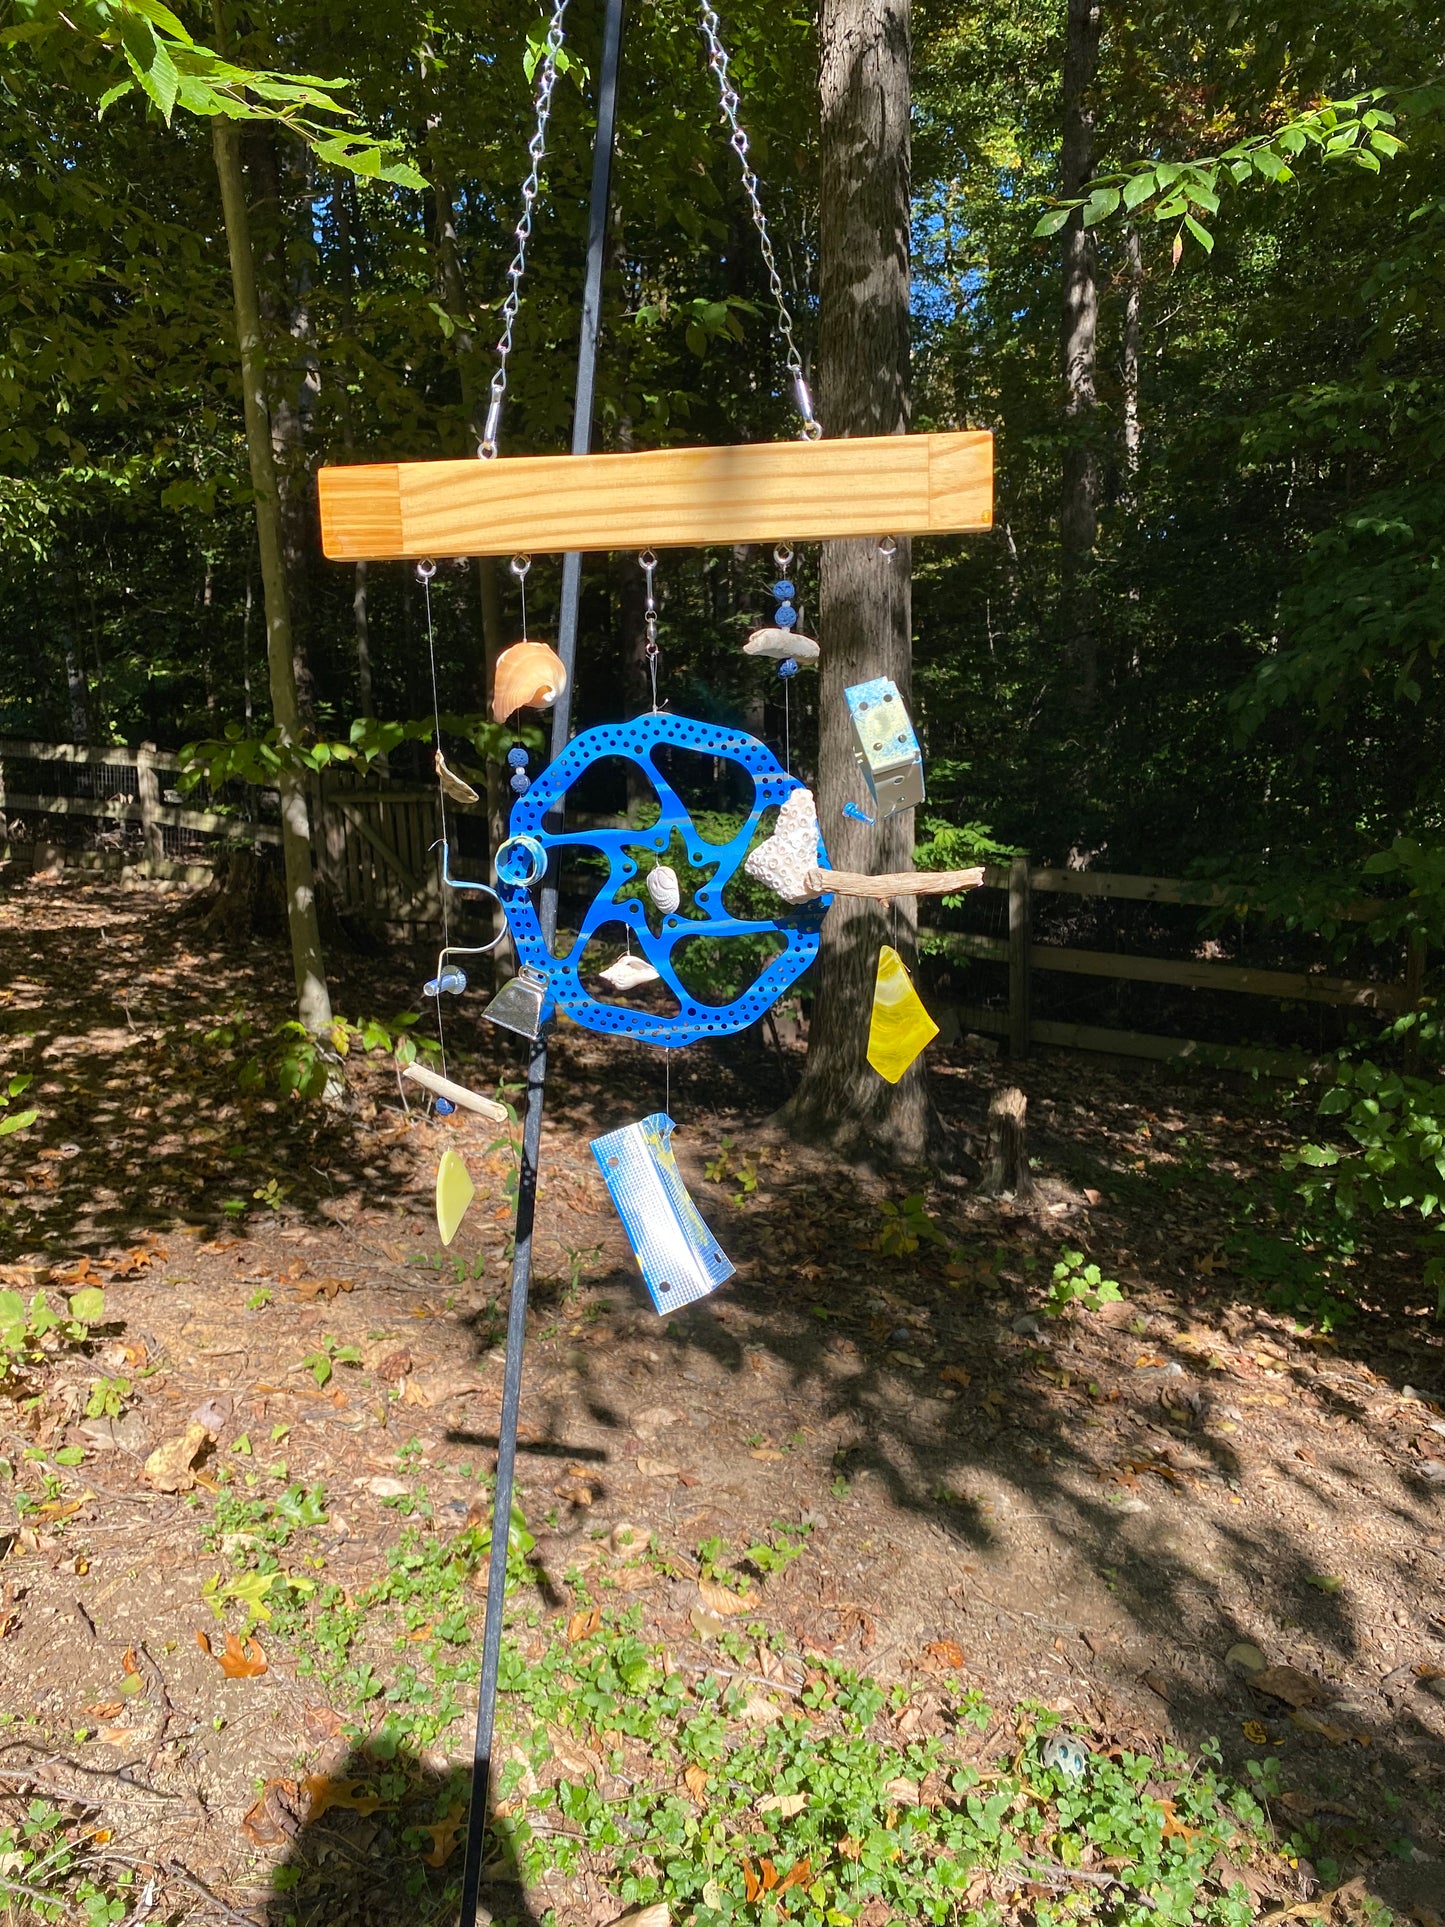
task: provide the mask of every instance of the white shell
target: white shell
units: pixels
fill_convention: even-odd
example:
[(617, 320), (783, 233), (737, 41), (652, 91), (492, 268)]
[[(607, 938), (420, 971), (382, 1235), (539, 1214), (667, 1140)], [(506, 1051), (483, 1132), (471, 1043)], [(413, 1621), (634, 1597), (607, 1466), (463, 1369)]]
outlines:
[(743, 652), (749, 656), (780, 660), (791, 658), (800, 662), (812, 663), (818, 659), (821, 651), (817, 642), (796, 631), (773, 627), (755, 630), (743, 646)]
[(802, 903), (818, 894), (808, 886), (808, 872), (820, 866), (816, 805), (811, 791), (801, 787), (791, 793), (780, 808), (773, 834), (748, 855), (744, 865), (745, 873), (773, 889), (787, 903)]
[(648, 874), (645, 880), (646, 890), (654, 905), (665, 914), (670, 914), (678, 909), (680, 902), (680, 885), (675, 871), (668, 865), (657, 865)]
[(611, 965), (599, 973), (600, 980), (619, 992), (626, 992), (659, 979), (659, 974), (645, 958), (631, 953), (624, 953)]

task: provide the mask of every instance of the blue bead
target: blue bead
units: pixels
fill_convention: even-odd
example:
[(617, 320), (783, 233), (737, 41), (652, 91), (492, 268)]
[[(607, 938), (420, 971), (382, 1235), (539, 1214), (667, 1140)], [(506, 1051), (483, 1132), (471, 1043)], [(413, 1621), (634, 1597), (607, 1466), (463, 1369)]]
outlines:
[(530, 778), (521, 768), (515, 770), (510, 780), (510, 787), (516, 794), (521, 795), (530, 787)]
[(455, 1109), (454, 1103), (443, 1097), (438, 1097), (435, 1101), (435, 1109), (438, 1115), (445, 1116), (451, 1115)]
[(775, 614), (775, 625), (780, 628), (789, 629), (797, 624), (798, 618), (798, 611), (790, 604), (784, 604), (779, 606)]
[(798, 673), (799, 667), (798, 661), (793, 658), (785, 658), (779, 664), (778, 673), (781, 678), (790, 679)]
[(525, 768), (529, 761), (529, 752), (522, 745), (514, 745), (507, 751), (507, 763), (514, 768)]
[(796, 593), (795, 586), (790, 580), (780, 579), (772, 584), (770, 593), (777, 599), (793, 600)]

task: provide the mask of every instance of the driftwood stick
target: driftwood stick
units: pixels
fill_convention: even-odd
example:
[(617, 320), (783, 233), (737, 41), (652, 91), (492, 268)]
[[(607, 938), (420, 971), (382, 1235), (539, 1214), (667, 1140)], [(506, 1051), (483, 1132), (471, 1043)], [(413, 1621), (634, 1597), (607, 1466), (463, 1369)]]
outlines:
[(985, 869), (979, 867), (958, 871), (893, 873), (871, 876), (835, 870), (811, 869), (806, 876), (811, 895), (836, 894), (850, 897), (889, 899), (896, 897), (950, 894), (979, 887), (984, 881)]
[(505, 1122), (509, 1114), (503, 1106), (414, 1062), (401, 1071), (401, 1076), (413, 1081), (435, 1095), (445, 1098), (455, 1105), (476, 1113), (494, 1122)]

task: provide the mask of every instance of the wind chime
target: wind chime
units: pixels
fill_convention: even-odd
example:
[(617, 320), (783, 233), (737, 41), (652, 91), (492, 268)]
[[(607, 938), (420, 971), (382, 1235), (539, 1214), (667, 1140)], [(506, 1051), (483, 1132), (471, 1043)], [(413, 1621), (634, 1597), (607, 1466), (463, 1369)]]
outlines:
[[(983, 871), (866, 876), (831, 868), (812, 793), (791, 773), (789, 688), (800, 667), (818, 662), (821, 644), (802, 633), (790, 542), (871, 535), (891, 557), (894, 535), (978, 531), (992, 526), (992, 437), (976, 432), (823, 441), (808, 389), (713, 6), (701, 0), (700, 25), (776, 306), (802, 436), (790, 443), (600, 455), (589, 453), (623, 0), (606, 0), (572, 450), (567, 456), (498, 459), (502, 406), (569, 0), (555, 0), (535, 94), (536, 123), (479, 460), (326, 467), (318, 475), (324, 552), (333, 560), (413, 560), (425, 595), (437, 736), (443, 941), (427, 990), (445, 1043), (443, 1006), (466, 989), (465, 959), (497, 944), (452, 945), (445, 909), (451, 892), (479, 893), (500, 903), (520, 966), (484, 1014), (530, 1042), (472, 1794), (462, 1895), (463, 1927), (475, 1923), (489, 1782), (547, 1058), (547, 1025), (559, 1011), (583, 1027), (648, 1042), (666, 1053), (752, 1025), (813, 962), (834, 897), (892, 898), (973, 888)], [(502, 722), (523, 707), (552, 709), (551, 761), (533, 778), (520, 743), (507, 756), (514, 799), (506, 839), (493, 855), (494, 886), (454, 876), (445, 803), (477, 800), (442, 755), (429, 586), (440, 557), (509, 556), (523, 591), (523, 640), (498, 658), (492, 713)], [(776, 664), (784, 699), (784, 758), (740, 729), (679, 716), (659, 706), (655, 573), (658, 548), (774, 543), (773, 623), (749, 636), (744, 653)], [(592, 1146), (657, 1310), (667, 1312), (714, 1291), (734, 1269), (690, 1200), (671, 1151), (672, 1121), (664, 1110), (601, 1135)], [(582, 553), (636, 551), (646, 576), (646, 647), (653, 706), (629, 721), (570, 734)], [(872, 823), (924, 800), (922, 756), (900, 691), (882, 676), (846, 691), (861, 778), (874, 807), (845, 804), (847, 814)], [(895, 1082), (935, 1033), (896, 950), (881, 945), (867, 1059)], [(659, 799), (659, 818), (646, 828), (566, 830), (563, 810), (572, 784), (603, 757), (634, 763)], [(739, 768), (753, 788), (739, 832), (723, 845), (702, 838), (666, 773), (669, 750), (691, 750)], [(677, 974), (674, 949), (695, 938), (774, 939), (778, 949), (750, 986), (726, 1005), (704, 1003)], [(601, 855), (608, 871), (565, 952), (556, 952), (558, 855), (579, 848)], [(525, 577), (534, 553), (564, 553), (557, 649), (526, 636)], [(448, 1150), (437, 1174), (438, 1225), (445, 1241), (453, 1236), (472, 1193), (463, 1160)], [(740, 869), (777, 897), (773, 914), (740, 919), (725, 907), (725, 890)], [(502, 1115), (500, 1107), (449, 1078), (412, 1068), (441, 1111), (452, 1105)], [(626, 949), (600, 973), (587, 971), (587, 949), (610, 927), (620, 927)], [(678, 839), (700, 881), (685, 909), (678, 874), (665, 860)], [(642, 985), (660, 985), (677, 1004), (670, 1014), (619, 1001)], [(771, 836), (755, 841), (765, 813), (777, 809)]]

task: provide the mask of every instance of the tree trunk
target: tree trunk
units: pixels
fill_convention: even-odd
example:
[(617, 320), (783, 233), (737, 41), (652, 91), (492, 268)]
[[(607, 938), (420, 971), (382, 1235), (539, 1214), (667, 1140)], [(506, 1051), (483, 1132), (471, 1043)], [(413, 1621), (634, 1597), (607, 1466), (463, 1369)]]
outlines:
[(1131, 223), (1126, 230), (1127, 282), (1126, 286), (1122, 362), (1122, 396), (1125, 490), (1125, 499), (1132, 504), (1135, 499), (1141, 440), (1140, 401), (1140, 358), (1143, 273), (1141, 236), (1138, 227)]
[[(352, 606), (360, 714), (368, 720), (375, 716), (369, 618), (369, 564), (363, 560), (354, 564)], [(348, 336), (355, 334), (356, 322), (354, 296), (355, 266), (350, 201), (352, 177), (338, 168), (333, 177), (331, 203), (343, 278), (342, 311)], [(341, 406), (342, 440), (349, 457), (354, 448), (353, 412), (347, 384), (343, 380)]]
[[(905, 432), (908, 420), (910, 333), (910, 0), (822, 0), (820, 75), (822, 146), (820, 265), (819, 413), (827, 434), (842, 436)], [(913, 964), (917, 906), (903, 899), (887, 915), (867, 900), (836, 901), (825, 922), (807, 1059), (799, 1089), (782, 1115), (798, 1135), (828, 1142), (845, 1155), (874, 1155), (916, 1165), (926, 1156), (930, 1111), (921, 1059), (893, 1086), (867, 1065), (866, 1054), (879, 948), (888, 940)], [(912, 866), (914, 814), (904, 811), (869, 828), (841, 815), (843, 801), (858, 794), (851, 725), (843, 693), (845, 687), (882, 674), (893, 678), (907, 702), (911, 683), (910, 549), (903, 540), (889, 559), (874, 538), (824, 543), (820, 575), (821, 674), (818, 806), (825, 841), (838, 868), (897, 872)]]
[[(238, 148), (254, 188), (261, 245), (249, 220), (253, 277), (257, 286), (258, 315), (279, 335), (289, 336), (297, 346), (284, 369), (267, 364), (266, 408), (277, 484), (282, 550), (286, 573), (298, 715), (308, 727), (315, 721), (316, 693), (309, 641), (310, 564), (316, 546), (313, 536), (313, 489), (306, 445), (306, 424), (319, 384), (317, 356), (311, 339), (309, 254), (302, 248), (295, 271), (288, 262), (282, 179), (283, 166), (274, 126), (250, 122), (241, 128)], [(308, 191), (300, 196), (309, 223), (314, 198)], [(258, 253), (264, 272), (254, 275)], [(310, 170), (309, 149), (302, 162)]]
[[(1090, 568), (1097, 536), (1098, 462), (1093, 440), (1097, 396), (1096, 373), (1098, 308), (1097, 253), (1093, 231), (1083, 227), (1081, 212), (1076, 212), (1064, 229), (1062, 336), (1065, 430), (1060, 521), (1061, 569), (1060, 634), (1078, 708), (1089, 711), (1097, 697), (1098, 669)], [(1068, 0), (1062, 103), (1061, 195), (1076, 197), (1092, 174), (1094, 118), (1092, 91), (1100, 40), (1101, 0)]]
[[(297, 697), (280, 503), (266, 393), (266, 368), (236, 124), (218, 116), (212, 118), (213, 146), (230, 258), (248, 450), (261, 570), (273, 720), (283, 749), (295, 744), (299, 730)], [(317, 1037), (330, 1028), (332, 1013), (320, 944), (305, 781), (289, 759), (283, 760), (278, 779), (289, 932), (300, 1022)]]
[(1027, 1100), (1025, 1093), (1017, 1087), (1009, 1087), (995, 1093), (989, 1104), (984, 1174), (979, 1187), (980, 1195), (991, 1198), (1011, 1198), (1020, 1203), (1033, 1199), (1035, 1187), (1026, 1147), (1025, 1127)]

